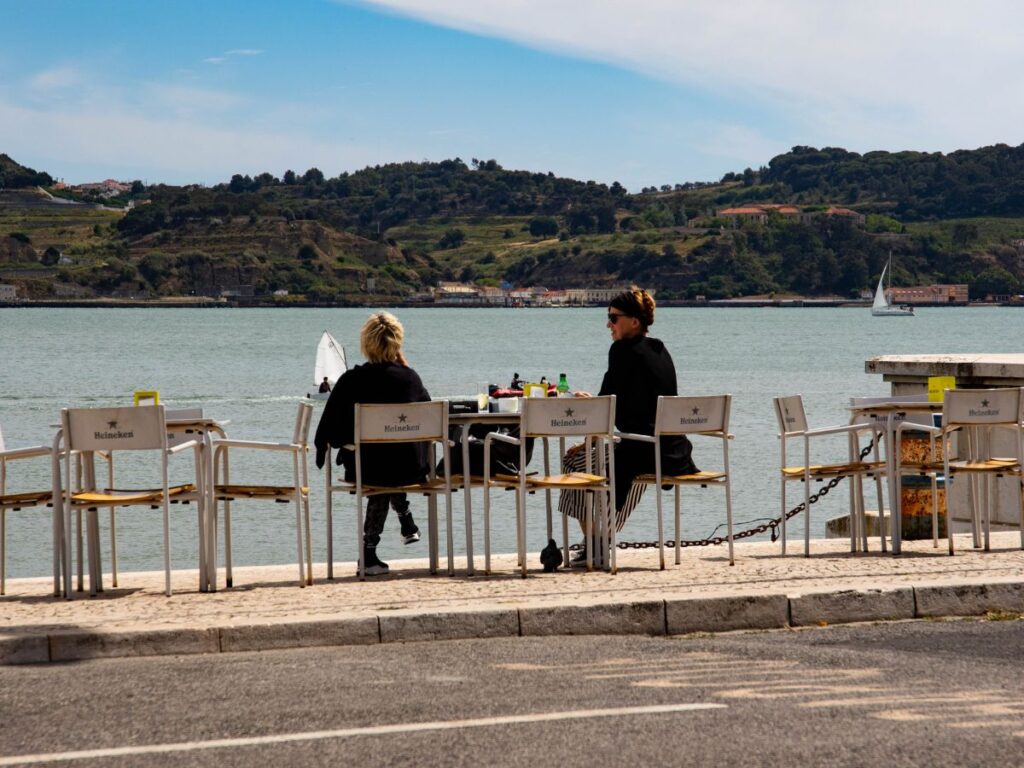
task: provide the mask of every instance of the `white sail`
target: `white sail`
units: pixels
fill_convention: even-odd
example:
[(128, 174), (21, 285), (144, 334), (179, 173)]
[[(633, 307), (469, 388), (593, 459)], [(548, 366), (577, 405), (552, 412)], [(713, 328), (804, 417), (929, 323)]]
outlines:
[(318, 387), (325, 376), (333, 387), (338, 378), (347, 371), (347, 364), (343, 347), (337, 342), (329, 332), (324, 331), (318, 343), (314, 374), (314, 385)]
[(884, 281), (886, 270), (888, 265), (884, 265), (874, 297), (872, 309), (886, 309), (889, 305), (884, 289)]

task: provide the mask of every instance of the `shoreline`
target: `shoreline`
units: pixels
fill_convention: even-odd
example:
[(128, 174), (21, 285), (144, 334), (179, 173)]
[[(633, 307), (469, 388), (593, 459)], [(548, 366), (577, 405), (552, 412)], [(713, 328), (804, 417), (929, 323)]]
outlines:
[[(294, 302), (286, 304), (278, 303), (226, 301), (212, 299), (204, 301), (188, 300), (180, 301), (98, 299), (94, 300), (40, 300), (0, 301), (0, 309), (89, 308), (104, 308), (245, 309), (342, 308), (385, 308), (492, 309), (525, 310), (538, 309), (580, 309), (605, 307), (602, 303), (576, 305), (506, 306), (478, 303), (378, 302), (370, 301), (357, 303), (341, 302)], [(658, 303), (661, 308), (676, 308), (729, 309), (733, 308), (806, 309), (824, 308), (869, 309), (871, 302), (833, 299), (787, 299), (783, 300), (729, 299), (708, 301), (665, 300)], [(1009, 307), (1024, 308), (1024, 302), (971, 302), (966, 304), (927, 303), (915, 304), (913, 308), (982, 308)]]

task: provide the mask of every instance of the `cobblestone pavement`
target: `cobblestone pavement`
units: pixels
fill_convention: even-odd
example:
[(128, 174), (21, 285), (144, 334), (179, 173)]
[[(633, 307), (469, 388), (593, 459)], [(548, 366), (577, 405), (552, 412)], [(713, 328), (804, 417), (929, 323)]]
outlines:
[(729, 567), (724, 547), (683, 549), (682, 565), (674, 566), (672, 552), (667, 552), (665, 571), (658, 571), (656, 550), (619, 550), (617, 575), (572, 569), (546, 575), (540, 570), (537, 553), (529, 554), (530, 577), (523, 580), (515, 569), (515, 555), (496, 556), (492, 575), (465, 576), (465, 560), (457, 560), (456, 576), (429, 576), (425, 560), (392, 561), (390, 575), (358, 582), (351, 562), (335, 565), (335, 580), (327, 582), (325, 564), (314, 565), (314, 586), (299, 589), (296, 565), (234, 569), (234, 588), (224, 590), (221, 570), (218, 593), (198, 593), (196, 571), (177, 571), (173, 573), (174, 596), (163, 596), (163, 573), (121, 573), (118, 588), (109, 587), (102, 595), (68, 601), (51, 596), (51, 579), (21, 579), (8, 581), (8, 594), (0, 599), (0, 635), (34, 634), (57, 630), (114, 631), (184, 627), (201, 628), (378, 615), (386, 611), (414, 610), (431, 612), (627, 602), (676, 598), (801, 593), (829, 590), (1019, 581), (1024, 577), (1024, 557), (1018, 533), (993, 534), (991, 552), (972, 550), (968, 536), (957, 537), (957, 556), (948, 556), (943, 540), (935, 550), (930, 541), (906, 542), (900, 558), (879, 552), (877, 538), (868, 554), (850, 554), (848, 540), (813, 541), (810, 559), (796, 553), (780, 556), (777, 543), (741, 543), (736, 545), (736, 566)]

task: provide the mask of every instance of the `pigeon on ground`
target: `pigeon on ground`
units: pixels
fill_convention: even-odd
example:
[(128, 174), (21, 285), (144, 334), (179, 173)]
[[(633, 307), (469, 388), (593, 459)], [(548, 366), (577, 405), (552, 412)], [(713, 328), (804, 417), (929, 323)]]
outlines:
[(544, 572), (554, 572), (558, 567), (562, 565), (563, 559), (561, 551), (553, 539), (549, 539), (549, 543), (540, 553), (540, 560), (544, 568)]

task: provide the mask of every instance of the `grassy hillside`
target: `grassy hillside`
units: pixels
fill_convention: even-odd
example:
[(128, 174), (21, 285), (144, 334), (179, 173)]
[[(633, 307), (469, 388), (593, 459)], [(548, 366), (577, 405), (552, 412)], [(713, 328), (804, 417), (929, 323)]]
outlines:
[[(1018, 196), (1015, 169), (1024, 169), (1024, 149), (999, 146), (949, 155), (854, 153), (798, 147), (760, 169), (728, 174), (719, 182), (679, 184), (628, 195), (625, 188), (503, 168), (494, 161), (392, 164), (328, 178), (314, 167), (301, 174), (237, 176), (217, 187), (136, 186), (124, 197), (135, 207), (126, 213), (56, 203), (30, 191), (0, 192), (0, 279), (18, 283), (35, 298), (75, 289), (91, 295), (210, 295), (250, 289), (270, 301), (367, 302), (400, 300), (444, 280), (563, 288), (636, 282), (658, 289), (663, 297), (732, 297), (773, 293), (850, 297), (872, 287), (890, 251), (897, 257), (894, 283), (967, 282), (975, 293), (1018, 293), (1024, 273), (1024, 195)], [(810, 213), (841, 204), (867, 216), (864, 226), (824, 215), (799, 223), (773, 213), (763, 222), (718, 219), (721, 208), (758, 202), (791, 203)], [(951, 215), (958, 211), (982, 211), (991, 206), (989, 215)], [(269, 298), (283, 288), (289, 298)]]

